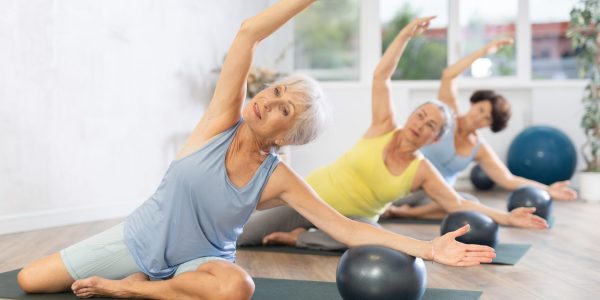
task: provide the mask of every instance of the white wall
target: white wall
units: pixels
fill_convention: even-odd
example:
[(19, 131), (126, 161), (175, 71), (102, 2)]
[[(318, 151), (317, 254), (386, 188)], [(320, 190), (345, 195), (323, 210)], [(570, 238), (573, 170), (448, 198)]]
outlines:
[(38, 228), (125, 215), (151, 195), (158, 184), (176, 147), (199, 118), (212, 93), (217, 75), (210, 72), (219, 66), (242, 20), (254, 14), (266, 5), (266, 0), (247, 1), (243, 0), (214, 1), (204, 0), (163, 1), (131, 0), (84, 1), (80, 0), (39, 0), (33, 1), (3, 0), (0, 4), (0, 234)]
[[(154, 191), (175, 151), (200, 116), (211, 95), (217, 75), (211, 71), (218, 67), (241, 21), (265, 7), (271, 0), (237, 0), (219, 1), (197, 0), (166, 1), (130, 0), (39, 0), (31, 1), (5, 0), (0, 2), (0, 142), (0, 234), (126, 215)], [(493, 83), (464, 83), (459, 93), (466, 110), (468, 95), (477, 87), (496, 88), (513, 102), (514, 116), (508, 129), (499, 134), (483, 133), (504, 160), (510, 140), (528, 124), (549, 124), (564, 130), (578, 146), (584, 141), (579, 126), (582, 83)], [(315, 143), (292, 149), (292, 165), (303, 176), (315, 168), (331, 162), (356, 142), (370, 123), (370, 87), (364, 83), (325, 83), (324, 89), (332, 105), (335, 117), (333, 125)], [(402, 82), (392, 85), (400, 125), (419, 102), (436, 96), (437, 83)], [(273, 59), (289, 44), (291, 30), (288, 26), (260, 45), (255, 62), (260, 66), (272, 66)]]
[[(509, 145), (516, 135), (529, 125), (550, 125), (562, 130), (570, 137), (577, 149), (584, 142), (584, 136), (579, 126), (582, 111), (580, 101), (585, 83), (581, 81), (561, 82), (506, 82), (490, 80), (491, 81), (472, 81), (458, 82), (461, 111), (465, 111), (469, 108), (468, 98), (474, 90), (482, 88), (491, 88), (507, 97), (511, 103), (513, 113), (508, 128), (494, 135), (488, 128), (481, 131), (485, 139), (495, 150), (501, 159), (505, 162)], [(370, 121), (370, 88), (369, 84), (323, 83), (324, 90), (330, 101), (334, 114), (334, 124), (312, 144), (292, 148), (291, 161), (295, 170), (305, 176), (316, 168), (332, 162), (353, 145), (367, 129)], [(412, 110), (422, 102), (437, 97), (438, 82), (394, 82), (392, 92), (396, 109), (398, 124), (402, 125)], [(583, 160), (578, 152), (578, 170), (583, 169)], [(573, 184), (577, 184), (576, 177)]]

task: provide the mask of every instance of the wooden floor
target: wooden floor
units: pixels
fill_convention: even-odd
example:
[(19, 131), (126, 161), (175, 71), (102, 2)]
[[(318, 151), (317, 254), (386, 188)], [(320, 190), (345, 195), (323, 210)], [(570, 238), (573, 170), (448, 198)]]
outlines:
[[(554, 214), (556, 221), (554, 228), (546, 231), (527, 230), (502, 227), (500, 231), (500, 241), (504, 243), (529, 243), (533, 245), (525, 256), (514, 266), (487, 265), (467, 268), (450, 267), (427, 262), (428, 280), (428, 287), (473, 290), (483, 291), (482, 299), (600, 299), (600, 204), (590, 204), (578, 201), (570, 203), (556, 202)], [(55, 252), (69, 245), (103, 230), (121, 221), (119, 220), (103, 221), (0, 236), (0, 272), (16, 269), (39, 257)], [(238, 251), (238, 263), (253, 276), (262, 277), (327, 281), (334, 281), (337, 257)], [(439, 234), (439, 226), (431, 225), (392, 225), (385, 225), (390, 230), (423, 239), (431, 239)], [(502, 190), (476, 194), (484, 203), (504, 210), (507, 193)]]

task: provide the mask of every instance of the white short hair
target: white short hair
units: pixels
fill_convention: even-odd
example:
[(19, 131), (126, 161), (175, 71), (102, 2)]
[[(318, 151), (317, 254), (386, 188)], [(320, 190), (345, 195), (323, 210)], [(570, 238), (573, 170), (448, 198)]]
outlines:
[(305, 109), (296, 116), (296, 120), (294, 125), (290, 130), (285, 139), (287, 144), (300, 145), (308, 143), (316, 138), (324, 129), (329, 124), (331, 117), (331, 112), (328, 103), (326, 102), (324, 94), (318, 82), (314, 79), (306, 75), (300, 74), (293, 74), (278, 80), (271, 85), (276, 86), (286, 86), (286, 94), (294, 95), (296, 101)]
[(441, 112), (444, 117), (444, 122), (441, 127), (436, 138), (438, 139), (445, 135), (452, 125), (454, 117), (454, 113), (448, 105), (439, 100), (435, 99), (436, 100), (430, 100), (418, 106), (413, 112), (426, 105), (431, 104), (435, 105)]

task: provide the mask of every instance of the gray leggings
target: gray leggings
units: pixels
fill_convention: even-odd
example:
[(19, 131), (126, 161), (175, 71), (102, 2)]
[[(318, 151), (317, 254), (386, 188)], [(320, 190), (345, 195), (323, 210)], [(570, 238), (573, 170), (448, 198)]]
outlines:
[[(237, 246), (253, 246), (262, 245), (262, 240), (265, 236), (274, 232), (288, 232), (296, 228), (301, 227), (307, 229), (314, 228), (314, 225), (290, 207), (286, 206), (282, 206), (262, 211), (256, 211), (250, 218), (244, 227), (243, 233), (238, 237)], [(304, 232), (299, 235), (296, 247), (313, 249), (318, 250), (342, 250), (347, 248), (347, 246), (337, 241), (326, 233), (320, 230), (312, 230)], [(370, 224), (379, 227), (380, 225), (364, 217), (348, 217), (354, 220)]]
[[(431, 198), (426, 194), (424, 190), (419, 190), (407, 196), (393, 202), (393, 206), (401, 206), (407, 204), (411, 206), (421, 206), (433, 202)], [(472, 195), (467, 193), (459, 192), (458, 194), (463, 198), (469, 201), (478, 203), (480, 201), (476, 197)]]

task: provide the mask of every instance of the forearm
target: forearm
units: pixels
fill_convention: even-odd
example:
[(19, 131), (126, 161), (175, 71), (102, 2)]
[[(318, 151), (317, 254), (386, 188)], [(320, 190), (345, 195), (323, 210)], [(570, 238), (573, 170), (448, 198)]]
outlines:
[(374, 80), (378, 80), (383, 81), (390, 80), (394, 72), (410, 38), (408, 34), (401, 32), (395, 37), (393, 42), (389, 45), (376, 68), (374, 75)]
[(257, 15), (246, 20), (242, 26), (245, 32), (252, 37), (253, 40), (257, 42), (267, 37), (289, 20), (314, 2), (316, 0), (281, 0)]
[(344, 243), (350, 247), (364, 245), (379, 245), (394, 249), (416, 257), (419, 257), (428, 260), (433, 260), (433, 247), (430, 241), (424, 241), (397, 234), (372, 225), (351, 220), (349, 220), (349, 226), (344, 226), (346, 230), (344, 237), (340, 237), (340, 241)]
[(501, 180), (497, 184), (501, 187), (511, 191), (527, 185), (542, 189), (547, 191), (550, 188), (547, 185), (531, 180), (518, 176), (511, 175)]
[(462, 58), (454, 64), (446, 68), (443, 72), (443, 78), (448, 79), (453, 79), (457, 77), (470, 67), (474, 61), (486, 55), (487, 51), (487, 46), (473, 52), (470, 54)]
[(498, 210), (484, 205), (480, 203), (473, 202), (465, 200), (461, 200), (458, 204), (453, 207), (450, 212), (468, 210), (478, 211), (487, 215), (491, 218), (497, 223), (501, 225), (510, 226), (509, 219), (509, 213)]

